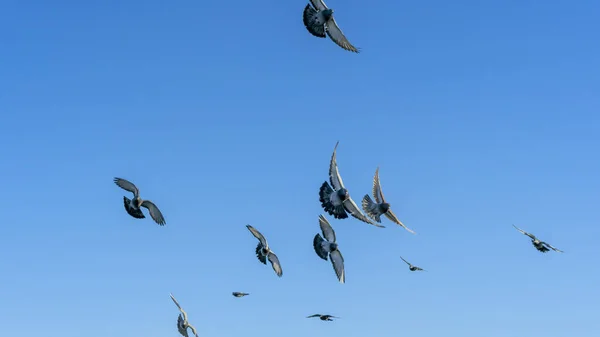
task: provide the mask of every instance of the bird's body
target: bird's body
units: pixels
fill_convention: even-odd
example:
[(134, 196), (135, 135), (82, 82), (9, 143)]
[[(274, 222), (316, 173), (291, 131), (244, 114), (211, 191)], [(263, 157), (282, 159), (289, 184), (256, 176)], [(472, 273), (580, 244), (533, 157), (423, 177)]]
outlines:
[(345, 283), (345, 278), (344, 259), (340, 251), (339, 251), (335, 233), (332, 227), (323, 215), (319, 215), (319, 222), (323, 237), (318, 232), (313, 239), (313, 247), (317, 255), (324, 260), (326, 260), (330, 257), (336, 275), (340, 283)]
[(338, 169), (336, 158), (336, 152), (339, 141), (335, 147), (330, 161), (329, 174), (329, 183), (326, 181), (321, 185), (319, 193), (319, 199), (324, 210), (338, 220), (348, 218), (348, 213), (359, 220), (372, 225), (383, 228), (384, 226), (374, 223), (366, 216), (362, 213), (356, 204), (352, 199), (348, 191), (344, 185)]
[(333, 15), (334, 11), (326, 6), (323, 0), (310, 0), (310, 4), (307, 4), (303, 12), (303, 22), (308, 32), (314, 36), (325, 39), (328, 34), (332, 41), (342, 48), (352, 52), (359, 53), (359, 49), (352, 45), (345, 36), (337, 24)]
[(196, 331), (195, 327), (191, 325), (188, 321), (187, 313), (184, 311), (172, 294), (170, 294), (170, 296), (173, 301), (176, 305), (180, 311), (180, 313), (178, 316), (177, 323), (177, 327), (180, 334), (185, 337), (189, 337), (188, 332), (188, 328), (191, 330), (194, 335), (194, 336), (198, 337), (197, 331)]
[(557, 252), (559, 252), (563, 253), (563, 251), (554, 247), (547, 243), (539, 239), (534, 235), (530, 233), (526, 232), (519, 228), (514, 225), (513, 225), (518, 231), (527, 236), (531, 239), (532, 245), (539, 251), (543, 253), (547, 252), (551, 249)]
[(333, 321), (332, 317), (333, 318), (341, 318), (331, 315), (316, 314), (312, 315), (306, 317), (308, 318), (312, 318), (317, 317), (321, 320), (324, 321)]
[(415, 271), (423, 271), (423, 269), (417, 266), (413, 265), (401, 257), (402, 260), (409, 266), (409, 270), (414, 272)]
[(386, 201), (382, 191), (379, 175), (379, 166), (374, 175), (372, 192), (375, 202), (370, 197), (367, 193), (362, 200), (362, 207), (364, 211), (370, 218), (379, 223), (381, 222), (381, 215), (383, 215), (393, 222), (401, 226), (411, 233), (415, 234), (415, 232), (404, 225), (397, 217), (390, 208), (390, 204)]
[(148, 200), (144, 200), (140, 197), (139, 193), (139, 189), (132, 183), (126, 179), (118, 178), (114, 178), (115, 184), (125, 190), (133, 193), (133, 197), (134, 198), (130, 199), (124, 196), (124, 206), (128, 214), (133, 217), (139, 219), (146, 218), (141, 210), (141, 207), (147, 208), (153, 220), (159, 225), (164, 226), (166, 222), (163, 215), (156, 205), (152, 202)]
[(237, 292), (232, 292), (232, 295), (235, 297), (243, 297), (249, 295), (249, 293)]
[(271, 250), (265, 237), (257, 230), (251, 226), (247, 225), (248, 230), (259, 240), (259, 242), (255, 250), (256, 255), (258, 259), (261, 263), (266, 264), (267, 258), (271, 264), (274, 271), (280, 278), (282, 275), (282, 270), (281, 265), (276, 254)]

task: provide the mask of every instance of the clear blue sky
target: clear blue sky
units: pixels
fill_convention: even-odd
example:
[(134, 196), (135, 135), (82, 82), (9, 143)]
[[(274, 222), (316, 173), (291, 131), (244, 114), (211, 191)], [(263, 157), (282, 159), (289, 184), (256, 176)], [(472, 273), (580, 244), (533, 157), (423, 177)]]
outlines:
[[(203, 336), (303, 336), (521, 337), (537, 332), (546, 337), (595, 336), (598, 331), (600, 203), (600, 45), (598, 41), (600, 4), (596, 1), (392, 1), (328, 0), (344, 33), (363, 53), (356, 55), (307, 33), (300, 18), (307, 1), (40, 1), (7, 0), (0, 7), (0, 134), (2, 231), (0, 237), (0, 336), (18, 336), (25, 330), (48, 337), (176, 336), (177, 309), (168, 296), (172, 291)], [(331, 220), (346, 262), (346, 284), (338, 284), (330, 263), (317, 258), (311, 245), (318, 228), (318, 188), (327, 177), (328, 161), (338, 139), (338, 162), (342, 176), (355, 200), (371, 190), (372, 177), (378, 164), (384, 191), (400, 219), (418, 234), (413, 235), (385, 220), (386, 229), (378, 229), (353, 220)], [(132, 180), (162, 210), (168, 225), (164, 227), (126, 215), (122, 202), (123, 191), (111, 181), (116, 176)], [(284, 276), (280, 279), (253, 256), (257, 240), (244, 228), (247, 223), (262, 231), (281, 260)], [(525, 237), (511, 227), (514, 223), (566, 252), (539, 254)], [(343, 317), (331, 324), (303, 318), (318, 311)], [(429, 271), (410, 274), (400, 255)], [(233, 298), (231, 291), (251, 292), (249, 298)]]

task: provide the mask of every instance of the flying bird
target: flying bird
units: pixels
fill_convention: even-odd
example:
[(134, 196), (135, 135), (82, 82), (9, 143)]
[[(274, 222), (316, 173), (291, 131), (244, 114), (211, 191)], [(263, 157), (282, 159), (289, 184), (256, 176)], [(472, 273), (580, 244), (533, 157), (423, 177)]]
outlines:
[(313, 239), (313, 246), (316, 253), (319, 257), (327, 261), (328, 257), (329, 256), (338, 279), (340, 283), (345, 283), (344, 259), (340, 251), (339, 251), (335, 233), (332, 227), (323, 215), (319, 215), (319, 222), (322, 233), (325, 238), (324, 240), (318, 232)]
[(250, 225), (247, 225), (248, 230), (259, 240), (259, 242), (256, 248), (256, 255), (260, 262), (266, 265), (266, 260), (269, 260), (275, 273), (280, 277), (282, 276), (282, 269), (278, 258), (275, 253), (271, 250), (265, 237), (257, 230)]
[(415, 235), (415, 232), (404, 225), (396, 216), (392, 211), (389, 203), (387, 203), (382, 192), (381, 185), (379, 177), (379, 166), (376, 170), (375, 175), (373, 181), (373, 186), (372, 193), (374, 197), (376, 202), (373, 201), (367, 193), (362, 200), (362, 207), (366, 214), (378, 223), (382, 222), (380, 216), (384, 215), (391, 221), (401, 226), (411, 233)]
[(531, 238), (531, 241), (534, 247), (539, 251), (543, 253), (544, 253), (548, 252), (550, 248), (551, 249), (557, 252), (559, 252), (563, 253), (563, 251), (556, 248), (545, 242), (540, 240), (534, 235), (524, 231), (517, 227), (513, 224), (513, 228), (514, 226), (518, 231), (527, 236)]
[(148, 200), (144, 200), (140, 198), (138, 188), (134, 184), (129, 181), (125, 179), (119, 178), (114, 178), (115, 184), (125, 190), (133, 193), (133, 199), (130, 199), (124, 196), (124, 205), (126, 210), (128, 214), (135, 218), (140, 219), (146, 218), (142, 212), (140, 207), (144, 207), (148, 209), (151, 216), (154, 221), (159, 225), (164, 226), (166, 222), (162, 214), (156, 205), (152, 202)]
[(189, 328), (196, 337), (198, 337), (197, 331), (196, 330), (188, 321), (187, 313), (183, 310), (177, 301), (171, 293), (170, 296), (173, 301), (179, 309), (181, 313), (178, 316), (177, 323), (177, 327), (180, 334), (185, 337), (189, 337), (187, 329)]
[(400, 257), (409, 267), (410, 271), (422, 271), (423, 269), (419, 267), (413, 265), (401, 257)]
[(315, 315), (307, 316), (307, 318), (311, 318), (318, 317), (320, 320), (325, 321), (333, 321), (332, 318), (341, 318), (339, 317), (338, 317), (330, 315), (314, 314)]
[(326, 34), (339, 46), (344, 49), (352, 52), (359, 53), (359, 49), (352, 45), (345, 36), (339, 27), (333, 15), (333, 9), (329, 9), (326, 5), (323, 0), (310, 0), (310, 3), (306, 5), (303, 14), (303, 22), (308, 32), (314, 36), (321, 38), (326, 38)]
[(361, 212), (359, 208), (353, 200), (352, 200), (348, 191), (345, 187), (339, 172), (336, 160), (336, 152), (339, 142), (338, 140), (335, 147), (330, 161), (329, 176), (331, 185), (326, 181), (321, 185), (319, 193), (319, 199), (324, 210), (329, 214), (333, 216), (337, 219), (343, 219), (348, 218), (347, 212), (357, 219), (366, 223), (382, 228), (386, 227), (373, 222)]
[(236, 297), (243, 297), (249, 295), (249, 293), (237, 292), (232, 292), (232, 295)]

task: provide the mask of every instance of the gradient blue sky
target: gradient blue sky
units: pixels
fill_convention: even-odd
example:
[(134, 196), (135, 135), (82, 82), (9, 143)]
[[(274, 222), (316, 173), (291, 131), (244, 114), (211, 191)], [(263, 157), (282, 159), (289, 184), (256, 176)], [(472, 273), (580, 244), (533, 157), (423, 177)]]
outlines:
[[(307, 1), (45, 1), (5, 0), (0, 7), (0, 133), (2, 232), (0, 236), (0, 336), (21, 336), (24, 329), (47, 337), (176, 336), (177, 309), (168, 296), (172, 291), (203, 336), (305, 336), (520, 337), (536, 333), (546, 337), (595, 336), (598, 331), (600, 203), (600, 96), (600, 3), (591, 0), (573, 1), (328, 1), (347, 37), (364, 52), (358, 55), (343, 50), (328, 40), (312, 37), (303, 26), (301, 16)], [(384, 191), (400, 219), (417, 232), (415, 236), (384, 220), (388, 228), (380, 229), (353, 220), (331, 220), (346, 261), (347, 284), (338, 284), (330, 263), (318, 259), (310, 244), (318, 228), (318, 188), (327, 177), (328, 161), (336, 141), (341, 175), (356, 200), (369, 191), (378, 164)], [(131, 180), (162, 209), (168, 224), (164, 227), (126, 215), (121, 196), (129, 195), (111, 182), (116, 175)], [(281, 279), (254, 257), (255, 240), (244, 225), (251, 224), (264, 233), (282, 262), (284, 274)], [(513, 223), (564, 250), (565, 254), (536, 252), (527, 238), (512, 228)], [(303, 317), (320, 311), (343, 317), (331, 324)], [(410, 273), (399, 255), (426, 269), (428, 273)], [(249, 297), (234, 299), (232, 291), (251, 292)]]

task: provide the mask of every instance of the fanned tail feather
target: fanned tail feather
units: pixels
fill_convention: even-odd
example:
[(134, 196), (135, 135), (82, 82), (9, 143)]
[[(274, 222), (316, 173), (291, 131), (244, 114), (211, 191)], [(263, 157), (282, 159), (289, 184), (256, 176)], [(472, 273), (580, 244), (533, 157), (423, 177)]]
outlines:
[(266, 256), (262, 255), (261, 250), (262, 252), (262, 248), (263, 248), (261, 243), (258, 243), (258, 244), (255, 251), (258, 259), (261, 263), (266, 264)]
[(320, 188), (319, 194), (321, 205), (326, 212), (330, 215), (337, 219), (342, 219), (349, 218), (344, 208), (343, 204), (335, 205), (330, 201), (331, 195), (334, 191), (329, 184), (325, 181)]
[(373, 201), (367, 193), (363, 198), (361, 204), (364, 211), (368, 216), (374, 220), (379, 223), (381, 223), (381, 220), (380, 215), (378, 211), (378, 205), (374, 202)]
[(321, 244), (324, 240), (321, 236), (321, 235), (317, 233), (314, 238), (313, 241), (313, 246), (316, 253), (319, 257), (327, 261), (328, 259), (328, 255), (327, 251), (324, 250)]
[(303, 22), (308, 32), (314, 36), (322, 38), (326, 38), (325, 25), (321, 24), (317, 21), (317, 11), (313, 8), (308, 3), (304, 10), (303, 15)]
[(135, 209), (130, 206), (131, 199), (128, 198), (124, 196), (123, 198), (124, 200), (124, 206), (126, 210), (127, 213), (131, 216), (138, 219), (141, 219), (146, 218), (141, 210), (142, 209)]

